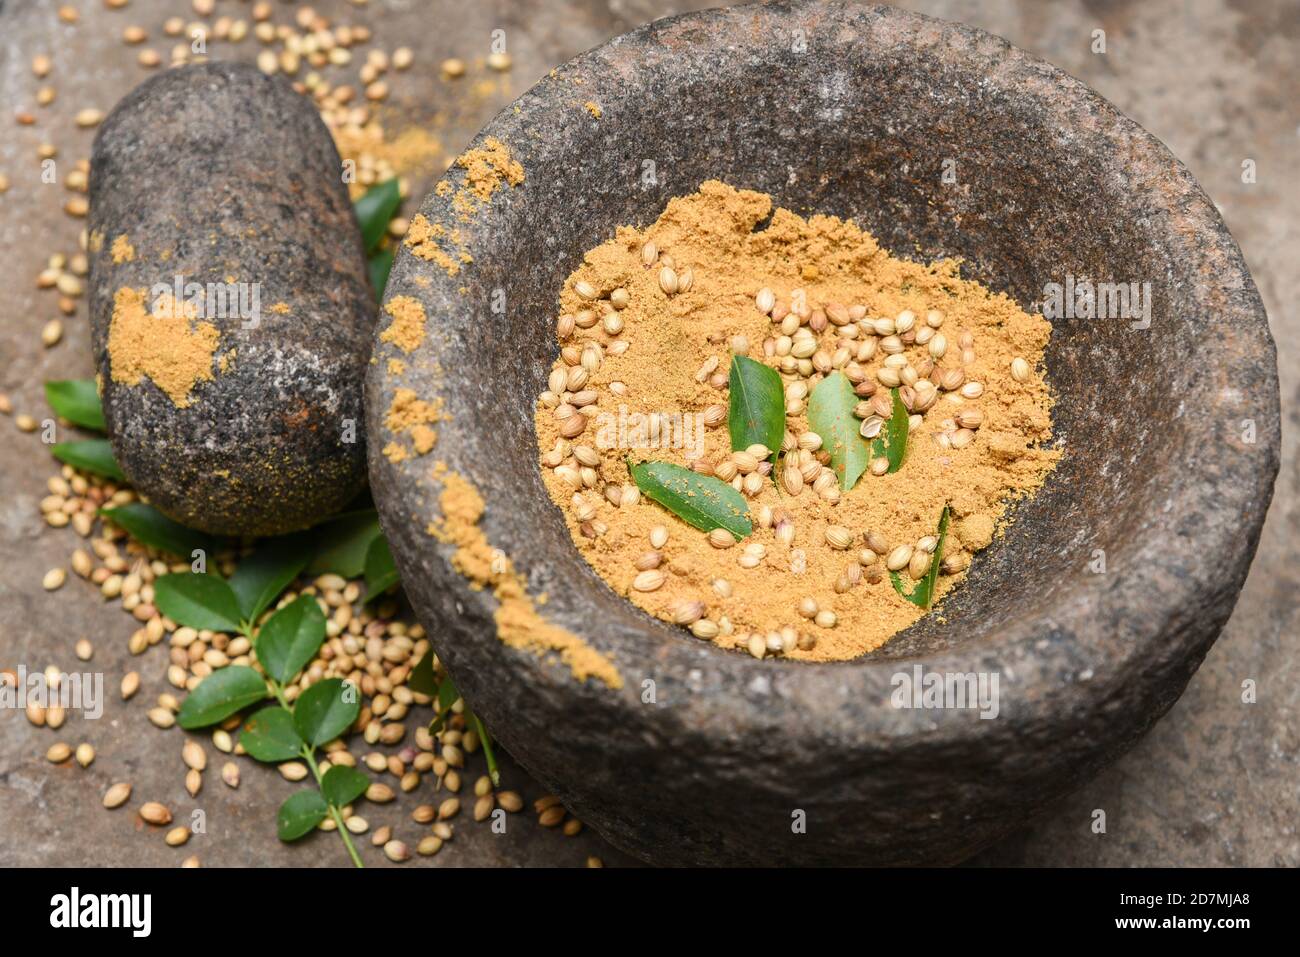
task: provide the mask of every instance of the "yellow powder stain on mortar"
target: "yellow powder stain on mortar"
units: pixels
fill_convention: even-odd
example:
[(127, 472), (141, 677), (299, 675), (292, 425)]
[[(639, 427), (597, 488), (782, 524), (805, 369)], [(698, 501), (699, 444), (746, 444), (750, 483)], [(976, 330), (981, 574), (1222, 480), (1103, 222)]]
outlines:
[(388, 373), (395, 375), (401, 375), (405, 373), (405, 363), (401, 360), (394, 358), (390, 358), (387, 362)]
[(528, 594), (523, 579), (507, 556), (491, 546), (479, 525), (485, 506), (481, 495), (470, 483), (457, 474), (447, 472), (440, 500), (443, 518), (430, 524), (428, 532), (439, 540), (457, 546), (451, 560), (452, 567), (475, 587), (490, 587), (499, 604), (494, 616), (499, 639), (508, 646), (537, 654), (556, 653), (579, 681), (595, 678), (614, 690), (622, 688), (624, 680), (611, 661), (576, 635), (545, 620)]
[(456, 159), (456, 165), (467, 171), (466, 181), (453, 200), (453, 205), (462, 220), (467, 220), (479, 207), (489, 203), (494, 193), (504, 185), (516, 186), (524, 181), (524, 171), (521, 164), (513, 159), (507, 145), (493, 137), (487, 137), (481, 147), (467, 151)]
[[(414, 391), (408, 388), (398, 388), (385, 416), (385, 426), (399, 438), (405, 433), (410, 436), (415, 454), (425, 455), (436, 446), (437, 434), (431, 425), (444, 418), (441, 399), (436, 399), (431, 402), (420, 399)], [(395, 464), (405, 460), (409, 457), (409, 451), (397, 441), (389, 441), (382, 452)]]
[(382, 341), (391, 342), (408, 355), (424, 342), (426, 316), (419, 301), (409, 296), (396, 296), (385, 305), (385, 310), (394, 320), (379, 336)]
[(584, 108), (594, 119), (600, 119), (602, 115), (601, 107), (593, 101), (588, 101), (584, 104)]
[(114, 240), (111, 246), (110, 253), (114, 264), (120, 264), (133, 261), (135, 257), (135, 251), (126, 234), (120, 234)]
[(462, 248), (446, 249), (445, 244), (449, 243), (456, 245), (456, 235), (449, 232), (445, 226), (439, 223), (432, 223), (422, 214), (417, 214), (411, 221), (404, 241), (406, 246), (417, 256), (440, 267), (451, 277), (458, 274), (462, 265), (472, 262), (472, 258), (467, 251)]
[(108, 338), (110, 373), (113, 381), (136, 387), (147, 377), (170, 398), (177, 408), (186, 408), (192, 404), (191, 391), (199, 381), (213, 381), (213, 358), (218, 345), (219, 333), (215, 326), (206, 322), (196, 322), (197, 308), (194, 304), (177, 302), (169, 295), (160, 296), (155, 302), (152, 314), (145, 306), (145, 291), (124, 287), (116, 291)]
[(289, 305), (282, 301), (275, 303), (269, 307), (269, 311), (278, 315), (287, 315), (291, 312)]

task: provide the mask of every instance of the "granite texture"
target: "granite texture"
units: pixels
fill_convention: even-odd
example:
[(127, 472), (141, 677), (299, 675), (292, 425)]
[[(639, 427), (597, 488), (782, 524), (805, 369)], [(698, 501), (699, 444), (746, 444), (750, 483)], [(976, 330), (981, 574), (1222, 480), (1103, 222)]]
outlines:
[[(114, 455), (136, 488), (167, 514), (190, 527), (226, 535), (278, 534), (303, 528), (349, 503), (365, 482), (360, 380), (367, 361), (376, 308), (362, 242), (333, 140), (314, 107), (281, 76), (269, 77), (250, 64), (220, 62), (169, 69), (139, 86), (118, 104), (99, 129), (91, 158), (89, 227), (91, 234), (90, 308), (94, 353)], [(147, 377), (133, 381), (107, 346), (122, 289), (139, 291), (150, 309), (161, 291), (170, 290), (176, 312), (202, 295), (191, 329), (203, 323), (216, 329), (215, 350), (206, 364), (213, 377), (197, 383), (179, 402)], [(162, 363), (179, 364), (166, 350), (173, 342), (160, 337), (149, 343)], [(135, 250), (129, 259), (114, 250), (120, 236)]]
[[(436, 331), (409, 357), (378, 340), (365, 401), (372, 435), (382, 436), (384, 410), (403, 387), (445, 409), (436, 457), (479, 489), (488, 503), (482, 529), (526, 573), (531, 593), (546, 595), (545, 618), (584, 638), (622, 672), (622, 689), (575, 680), (563, 663), (505, 647), (494, 633), (495, 599), (463, 578), (425, 528), (438, 514), (439, 475), (420, 459), (394, 463), (371, 445), (371, 486), (407, 592), (461, 689), (515, 757), (614, 844), (655, 864), (954, 864), (971, 856), (1114, 761), (1174, 703), (1230, 614), (1254, 553), (1278, 467), (1280, 428), (1275, 352), (1261, 300), (1226, 226), (1186, 169), (1160, 144), (1077, 80), (989, 34), (888, 8), (818, 1), (735, 8), (659, 21), (559, 67), (482, 131), (509, 146), (527, 178), (467, 217), (441, 188), (420, 207), (428, 221), (456, 226), (472, 263), (453, 274), (403, 249), (385, 295), (417, 298)], [(650, 223), (669, 199), (719, 175), (802, 213), (827, 212), (855, 219), (895, 253), (964, 259), (963, 271), (1027, 305), (1070, 277), (1150, 284), (1150, 315), (1056, 321), (1044, 361), (1057, 395), (1053, 437), (1065, 455), (1041, 492), (1016, 509), (1004, 539), (976, 558), (966, 583), (932, 614), (863, 660), (821, 665), (750, 659), (652, 619), (609, 589), (580, 558), (540, 481), (532, 413), (556, 354), (554, 310), (563, 278), (620, 223)], [(999, 676), (1000, 713), (896, 708), (895, 676), (917, 669), (943, 674)]]
[[(1292, 267), (1300, 251), (1297, 151), (1300, 13), (1290, 0), (1166, 0), (1043, 3), (1037, 0), (913, 0), (903, 6), (991, 30), (1081, 78), (1166, 143), (1216, 201), (1251, 267), (1277, 339), (1284, 408), (1283, 469), (1243, 596), (1221, 636), (1166, 717), (1110, 768), (974, 859), (976, 864), (1065, 866), (1300, 865), (1300, 840), (1293, 820), (1300, 789), (1299, 697), (1300, 481), (1295, 448), (1300, 405), (1300, 276)], [(188, 5), (174, 0), (135, 0), (123, 11), (86, 3), (79, 27), (58, 23), (54, 3), (0, 1), (0, 103), (33, 110), (37, 82), (23, 66), (34, 51), (53, 54), (58, 98), (33, 127), (14, 127), (0, 142), (0, 168), (14, 184), (0, 199), (0, 246), (11, 278), (0, 314), (0, 388), (20, 411), (43, 417), (42, 381), (93, 374), (84, 305), (56, 349), (42, 349), (38, 329), (54, 313), (53, 298), (31, 282), (49, 254), (74, 251), (80, 222), (60, 212), (67, 191), (38, 183), (37, 144), (55, 140), (65, 161), (89, 157), (92, 132), (76, 129), (71, 116), (84, 105), (107, 109), (150, 73), (135, 66), (136, 49), (119, 41), (128, 22), (149, 27), (152, 47), (168, 51), (159, 28), (166, 15), (192, 16)], [(138, 708), (112, 705), (102, 722), (69, 723), (62, 738), (93, 741), (101, 754), (89, 773), (48, 766), (42, 752), (59, 736), (0, 712), (0, 861), (13, 865), (172, 866), (192, 852), (207, 866), (327, 866), (342, 863), (337, 840), (322, 835), (290, 848), (273, 840), (273, 811), (292, 788), (270, 769), (248, 765), (238, 793), (210, 784), (203, 794), (213, 835), (178, 852), (94, 804), (108, 782), (129, 776), (145, 795), (186, 807), (177, 733), (153, 730)], [(317, 0), (312, 6), (347, 22), (367, 22), (387, 49), (409, 43), (417, 52), (410, 72), (389, 78), (394, 106), (406, 117), (447, 118), (440, 134), (453, 153), (516, 94), (576, 53), (655, 17), (704, 4), (633, 0), (563, 3), (552, 0), (495, 0), (460, 8), (435, 31), (426, 28), (433, 0), (353, 6), (343, 0)], [(131, 658), (124, 647), (135, 623), (75, 581), (53, 595), (39, 590), (45, 568), (65, 564), (75, 537), (42, 527), (36, 507), (53, 466), (36, 436), (19, 434), (0, 416), (0, 474), (9, 493), (0, 507), (0, 559), (10, 571), (0, 578), (0, 664), (71, 663), (73, 642), (90, 636), (110, 685), (129, 667), (143, 672), (145, 701), (164, 689), (165, 657)], [(526, 825), (499, 837), (484, 828), (463, 828), (441, 855), (405, 866), (579, 866), (590, 852), (613, 864), (628, 860), (588, 831), (575, 840)], [(439, 78), (438, 63), (447, 56), (481, 59), (496, 28), (505, 29), (516, 66), (477, 102)], [(416, 833), (405, 812), (426, 796), (419, 792), (368, 816), (408, 840)], [(250, 41), (212, 47), (216, 56), (252, 59), (258, 48)], [(532, 799), (542, 788), (512, 764), (505, 779)], [(441, 168), (413, 177), (413, 193), (421, 197), (441, 174)], [(367, 844), (360, 848), (370, 866), (393, 866)], [(1257, 163), (1258, 179), (1243, 183), (1242, 162)], [(1242, 682), (1258, 686), (1255, 703), (1242, 702)], [(1091, 829), (1097, 809), (1108, 815), (1104, 834)], [(1106, 33), (1106, 52), (1091, 49), (1096, 29)]]

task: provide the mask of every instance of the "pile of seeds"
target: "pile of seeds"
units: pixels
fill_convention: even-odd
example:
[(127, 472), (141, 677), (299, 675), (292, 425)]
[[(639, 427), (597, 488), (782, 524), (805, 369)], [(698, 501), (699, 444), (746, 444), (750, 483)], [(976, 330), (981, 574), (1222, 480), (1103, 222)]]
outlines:
[[(479, 735), (463, 718), (464, 704), (458, 700), (436, 735), (426, 727), (430, 699), (406, 686), (412, 669), (431, 648), (422, 626), (402, 617), (397, 600), (388, 596), (371, 605), (363, 604), (362, 582), (327, 573), (286, 591), (275, 605), (280, 608), (302, 595), (314, 595), (327, 619), (325, 644), (295, 682), (284, 689), (290, 702), (314, 682), (337, 677), (356, 685), (364, 705), (352, 731), (370, 749), (357, 756), (354, 742), (341, 739), (327, 745), (319, 773), (334, 765), (363, 766), (392, 780), (375, 780), (364, 795), (367, 802), (381, 807), (431, 786), (438, 803), (419, 804), (410, 814), (412, 824), (430, 831), (414, 841), (417, 854), (436, 854), (454, 835), (469, 764), (481, 755)], [(219, 667), (256, 664), (247, 638), (175, 625), (152, 604), (155, 578), (190, 567), (146, 546), (95, 513), (102, 506), (118, 507), (139, 500), (129, 487), (64, 466), (48, 482), (48, 494), (39, 504), (46, 524), (57, 529), (70, 526), (86, 543), (72, 552), (69, 563), (76, 576), (96, 586), (105, 599), (115, 601), (139, 623), (126, 642), (131, 655), (142, 656), (156, 644), (168, 647), (167, 680), (181, 695)], [(486, 822), (496, 807), (518, 814), (525, 804), (516, 791), (495, 789), (486, 773), (473, 778), (471, 815), (476, 822)], [(197, 796), (203, 786), (208, 754), (195, 736), (184, 738), (179, 772), (189, 795)], [(553, 796), (545, 795), (533, 803), (539, 824), (574, 837), (583, 827)], [(174, 728), (181, 701), (177, 694), (161, 693), (145, 713), (150, 723), (162, 730)], [(59, 765), (74, 760), (84, 769), (96, 758), (94, 746), (84, 741), (75, 747), (61, 740), (48, 748), (46, 758)], [(235, 736), (242, 719), (235, 715), (210, 732), (210, 744), (220, 754), (238, 757), (244, 753)], [(394, 825), (375, 828), (374, 843), (393, 862), (410, 858), (407, 844), (392, 837)], [(32, 705), (25, 712), (32, 726), (58, 730), (67, 719), (63, 708)], [(160, 826), (170, 823), (172, 811), (158, 802), (146, 802), (137, 810), (144, 821)], [(111, 809), (125, 805), (133, 793), (129, 782), (116, 782), (104, 794), (103, 805)], [(347, 827), (354, 835), (371, 832), (371, 823), (355, 806), (341, 810)], [(293, 782), (307, 779), (311, 770), (298, 760), (278, 765), (282, 777)], [(224, 760), (219, 773), (224, 785), (238, 788), (242, 770), (235, 760)], [(120, 698), (126, 702), (135, 696), (142, 680), (135, 670), (121, 677)], [(58, 591), (68, 579), (64, 568), (52, 568), (43, 578), (46, 591)], [(179, 826), (164, 833), (165, 843), (178, 848), (189, 839), (189, 830)], [(44, 671), (49, 687), (56, 690), (65, 668), (51, 663)], [(73, 649), (81, 661), (91, 660), (95, 648), (82, 638)], [(218, 571), (227, 576), (234, 571), (236, 555), (218, 556)], [(327, 818), (319, 829), (332, 831), (335, 822)], [(407, 718), (418, 718), (413, 734), (409, 733)], [(445, 678), (435, 657), (435, 672)]]
[[(958, 274), (956, 263), (917, 264), (892, 257), (850, 222), (777, 210), (766, 228), (755, 229), (772, 211), (769, 197), (710, 182), (694, 195), (673, 200), (659, 221), (644, 230), (622, 227), (615, 238), (591, 251), (563, 288), (556, 331), (561, 351), (537, 403), (536, 422), (544, 481), (585, 557), (610, 586), (655, 616), (688, 628), (698, 637), (754, 654), (837, 661), (869, 652), (912, 623), (962, 576), (975, 552), (989, 546), (1009, 500), (1039, 487), (1060, 454), (1042, 446), (1050, 437), (1051, 390), (1036, 369), (1050, 333), (1049, 323)], [(639, 485), (628, 464), (648, 461), (681, 467), (738, 493), (740, 529), (688, 523)], [(752, 428), (754, 394), (737, 395), (733, 378), (748, 362), (771, 377), (775, 438), (768, 444), (734, 440), (736, 402)], [(843, 407), (848, 433), (822, 436), (812, 427), (818, 401)], [(705, 483), (680, 481), (685, 501), (722, 497)], [(836, 458), (857, 442), (864, 451), (856, 471)], [(883, 448), (886, 440), (905, 454), (898, 464)], [(818, 386), (844, 389), (828, 400)], [(943, 573), (929, 585), (933, 564)]]

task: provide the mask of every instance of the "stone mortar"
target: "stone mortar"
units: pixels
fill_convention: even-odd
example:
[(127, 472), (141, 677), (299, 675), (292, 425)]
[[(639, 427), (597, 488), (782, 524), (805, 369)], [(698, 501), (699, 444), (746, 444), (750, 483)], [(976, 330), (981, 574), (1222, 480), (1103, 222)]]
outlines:
[[(459, 687), (514, 757), (611, 841), (648, 861), (666, 864), (929, 864), (957, 862), (992, 842), (1120, 756), (1174, 703), (1230, 614), (1255, 550), (1279, 462), (1279, 415), (1275, 352), (1259, 296), (1229, 232), (1189, 173), (1161, 144), (1080, 82), (992, 35), (894, 9), (815, 1), (732, 8), (658, 21), (575, 59), (542, 81), (481, 132), (509, 144), (527, 176), (460, 229), (474, 261), (454, 278), (403, 250), (386, 291), (423, 302), (431, 335), (398, 374), (386, 365), (393, 347), (379, 341), (367, 384), (372, 488), (407, 591)], [(770, 193), (784, 207), (854, 218), (898, 255), (964, 258), (964, 272), (1030, 306), (1064, 276), (1153, 284), (1150, 329), (1121, 320), (1057, 320), (1045, 362), (1059, 399), (1054, 427), (1066, 454), (1043, 491), (1017, 508), (1005, 536), (975, 560), (968, 581), (933, 615), (854, 663), (804, 665), (729, 653), (651, 618), (611, 591), (581, 559), (540, 481), (532, 413), (558, 348), (553, 331), (559, 288), (583, 254), (625, 223), (651, 223), (669, 200), (711, 177)], [(437, 512), (436, 458), (475, 484), (486, 498), (485, 534), (524, 570), (549, 619), (583, 636), (621, 669), (623, 690), (575, 682), (563, 665), (503, 646), (494, 635), (492, 596), (469, 587), (425, 528)], [(935, 672), (999, 674), (1000, 714), (893, 708), (893, 675), (916, 666)], [(394, 466), (381, 453), (384, 412), (398, 386), (445, 402), (436, 452)], [(451, 198), (432, 193), (421, 209), (432, 221), (454, 222)], [(807, 834), (791, 833), (796, 809), (807, 813)], [(1105, 551), (1105, 574), (1088, 570), (1098, 548)], [(493, 291), (504, 290), (506, 313), (492, 311)], [(955, 160), (956, 184), (943, 183), (946, 159)]]

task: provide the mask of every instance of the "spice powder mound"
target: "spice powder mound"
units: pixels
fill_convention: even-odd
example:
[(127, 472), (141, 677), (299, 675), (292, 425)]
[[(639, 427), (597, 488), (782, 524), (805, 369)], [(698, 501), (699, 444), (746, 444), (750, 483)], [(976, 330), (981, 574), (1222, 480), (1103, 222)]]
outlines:
[[(853, 222), (819, 214), (806, 218), (773, 206), (769, 196), (710, 181), (692, 195), (673, 199), (657, 222), (644, 229), (621, 227), (614, 238), (590, 251), (564, 285), (556, 327), (561, 349), (535, 413), (543, 478), (581, 553), (610, 587), (656, 617), (681, 625), (698, 637), (756, 655), (820, 661), (851, 659), (878, 647), (927, 612), (898, 593), (916, 587), (930, 568), (945, 504), (952, 516), (942, 548), (936, 602), (962, 579), (972, 554), (990, 545), (1011, 502), (1038, 489), (1061, 456), (1050, 440), (1053, 394), (1039, 370), (1051, 325), (961, 274), (955, 260), (921, 264), (892, 257)], [(910, 413), (905, 458), (896, 472), (880, 456), (849, 490), (840, 490), (824, 441), (808, 426), (808, 397), (818, 382), (839, 371), (853, 384), (864, 437), (887, 427), (894, 389)], [(744, 494), (755, 529), (741, 541), (692, 527), (643, 495), (630, 476), (629, 461), (667, 461), (728, 482)], [(728, 428), (728, 371), (734, 353), (775, 367), (784, 387), (785, 437), (774, 459), (732, 448)]]

